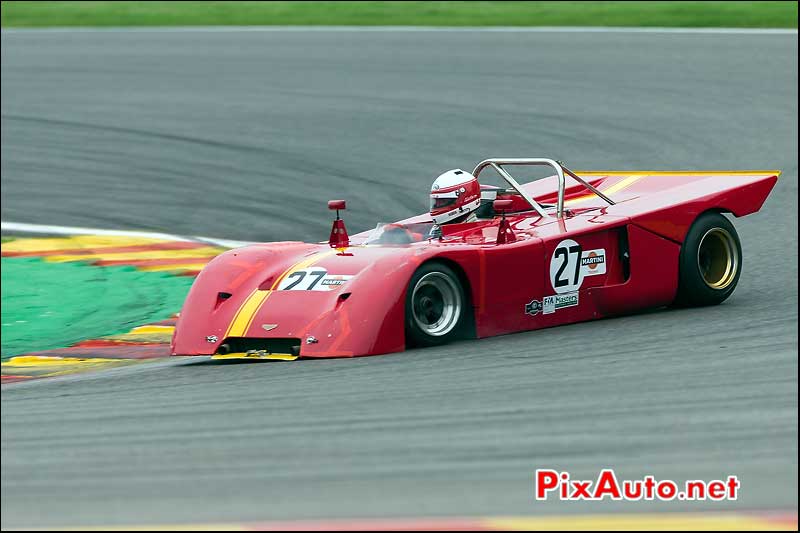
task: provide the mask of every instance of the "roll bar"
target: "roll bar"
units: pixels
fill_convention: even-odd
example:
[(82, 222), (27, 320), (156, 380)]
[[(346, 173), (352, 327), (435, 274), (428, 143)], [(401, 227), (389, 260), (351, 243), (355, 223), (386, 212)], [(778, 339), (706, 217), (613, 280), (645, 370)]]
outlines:
[(555, 170), (558, 180), (557, 217), (562, 219), (564, 211), (565, 174), (576, 180), (590, 191), (611, 205), (615, 205), (613, 201), (589, 183), (564, 166), (560, 161), (546, 158), (491, 158), (480, 162), (471, 173), (477, 178), (482, 170), (488, 167), (492, 167), (514, 189), (543, 217), (551, 217), (538, 202), (534, 200), (532, 196), (522, 189), (523, 188), (502, 166), (550, 166)]

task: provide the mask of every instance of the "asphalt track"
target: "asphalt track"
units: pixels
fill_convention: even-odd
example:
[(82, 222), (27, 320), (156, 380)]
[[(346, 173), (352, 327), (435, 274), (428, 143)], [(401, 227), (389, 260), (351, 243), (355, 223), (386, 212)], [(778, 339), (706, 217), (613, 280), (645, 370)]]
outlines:
[[(440, 516), (797, 508), (797, 116), (797, 35), (574, 33), (373, 32), (27, 32), (2, 34), (2, 219), (8, 221), (164, 231), (248, 240), (325, 239), (330, 224), (324, 201), (337, 196), (348, 199), (347, 224), (352, 232), (425, 210), (426, 190), (437, 173), (491, 156), (545, 156), (561, 158), (573, 168), (783, 169), (783, 175), (761, 213), (735, 221), (744, 245), (744, 272), (733, 298), (717, 308), (663, 311), (373, 358), (248, 365), (168, 364), (3, 387), (2, 394), (2, 528), (380, 516)], [(535, 503), (531, 475), (536, 468), (568, 469), (574, 478), (592, 479), (604, 467), (615, 467), (619, 476), (714, 479), (736, 473), (743, 484), (738, 502)]]

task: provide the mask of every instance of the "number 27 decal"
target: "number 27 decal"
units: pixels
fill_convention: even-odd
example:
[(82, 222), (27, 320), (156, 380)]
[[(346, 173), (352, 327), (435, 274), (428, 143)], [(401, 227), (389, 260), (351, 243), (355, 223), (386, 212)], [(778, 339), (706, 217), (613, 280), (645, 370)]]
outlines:
[[(559, 246), (554, 253), (554, 260), (561, 258), (562, 261), (556, 273), (553, 285), (555, 289), (562, 287), (573, 285), (578, 285), (580, 270), (580, 264), (581, 246), (577, 244), (572, 246)], [(571, 283), (568, 278), (562, 277), (569, 266), (574, 270), (574, 277)], [(574, 269), (570, 266), (574, 264)]]
[(312, 267), (305, 269), (297, 270), (292, 272), (282, 279), (278, 286), (277, 290), (304, 291), (329, 291), (334, 290), (342, 286), (348, 280), (354, 276), (350, 275), (331, 275), (324, 267)]
[(581, 287), (583, 280), (586, 276), (606, 274), (605, 255), (605, 249), (596, 249), (584, 251), (579, 243), (570, 239), (560, 241), (554, 251), (550, 263), (550, 281), (555, 292), (559, 294), (576, 291)]
[[(309, 270), (299, 270), (287, 275), (286, 280), (291, 282), (279, 290), (312, 290), (327, 273), (325, 270), (307, 271)], [(306, 278), (308, 275), (309, 279), (302, 287), (298, 287)]]

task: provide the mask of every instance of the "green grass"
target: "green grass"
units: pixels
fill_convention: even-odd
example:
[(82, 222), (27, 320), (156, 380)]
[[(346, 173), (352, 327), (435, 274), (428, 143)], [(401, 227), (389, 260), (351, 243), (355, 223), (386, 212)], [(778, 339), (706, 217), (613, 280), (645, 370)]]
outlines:
[(265, 25), (410, 25), (433, 26), (630, 26), (797, 28), (798, 14), (797, 1), (744, 1), (702, 2), (680, 1), (654, 2), (644, 1), (580, 2), (434, 2), (414, 1), (390, 2), (236, 2), (161, 1), (156, 2), (118, 1), (50, 2), (28, 1), (2, 1), (2, 27), (129, 26)]
[(9, 242), (15, 239), (13, 238), (15, 237), (10, 237), (2, 236), (4, 237), (0, 237), (0, 242), (3, 243)]
[(0, 359), (5, 360), (12, 356), (34, 351), (68, 346), (82, 340), (126, 332), (133, 327), (167, 318), (179, 310), (194, 278), (155, 272), (141, 272), (132, 267), (98, 267), (77, 263), (49, 263), (37, 258), (2, 258), (0, 293), (2, 331), (0, 346)]

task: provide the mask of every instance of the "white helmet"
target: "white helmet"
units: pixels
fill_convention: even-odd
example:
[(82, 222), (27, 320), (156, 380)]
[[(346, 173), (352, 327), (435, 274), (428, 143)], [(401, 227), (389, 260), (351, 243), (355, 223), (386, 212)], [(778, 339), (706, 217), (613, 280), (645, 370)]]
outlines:
[(468, 172), (458, 169), (454, 169), (441, 174), (433, 183), (430, 195), (430, 213), (435, 223), (439, 225), (470, 213), (480, 208), (481, 198), (480, 186), (475, 176)]

